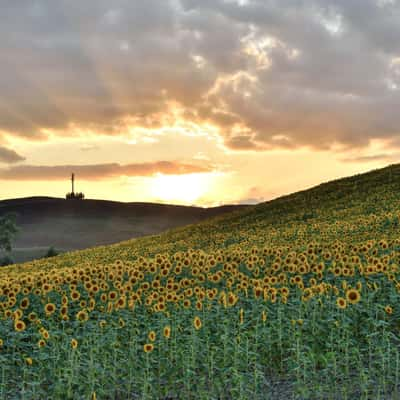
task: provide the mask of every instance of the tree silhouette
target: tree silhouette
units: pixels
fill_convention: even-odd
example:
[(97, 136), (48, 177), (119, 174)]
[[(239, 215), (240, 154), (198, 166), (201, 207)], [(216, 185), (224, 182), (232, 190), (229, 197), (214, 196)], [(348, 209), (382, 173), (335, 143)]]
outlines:
[(16, 224), (16, 213), (8, 213), (0, 217), (0, 249), (7, 252), (10, 252), (12, 248), (12, 242), (19, 230)]

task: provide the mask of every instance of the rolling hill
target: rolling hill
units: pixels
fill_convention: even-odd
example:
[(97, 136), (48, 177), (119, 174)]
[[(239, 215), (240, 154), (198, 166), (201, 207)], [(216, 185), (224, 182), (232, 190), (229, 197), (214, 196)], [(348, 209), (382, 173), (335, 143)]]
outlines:
[[(380, 236), (400, 235), (400, 163), (370, 172), (323, 183), (315, 187), (255, 205), (212, 217), (196, 224), (175, 228), (163, 233), (125, 241), (112, 246), (115, 260), (129, 251), (131, 257), (138, 255), (151, 256), (159, 252), (171, 252), (185, 250), (192, 248), (210, 251), (240, 244), (252, 246), (263, 245), (284, 245), (290, 242), (293, 247), (303, 249), (308, 241), (329, 242), (336, 240), (346, 240), (359, 242)], [(87, 253), (92, 258), (102, 261), (102, 253), (93, 248), (75, 254), (79, 259)], [(75, 258), (74, 253), (66, 255), (65, 260), (69, 263)], [(107, 256), (108, 262), (114, 258)]]
[(90, 200), (78, 201), (47, 197), (33, 197), (0, 201), (0, 215), (10, 212), (17, 212), (17, 223), (20, 230), (14, 245), (13, 257), (17, 262), (26, 261), (43, 255), (50, 246), (63, 251), (81, 249), (99, 245), (109, 244), (136, 237), (154, 234), (176, 227), (195, 223), (214, 216), (245, 207), (240, 205), (224, 206), (207, 208), (146, 203), (128, 203), (100, 200)]

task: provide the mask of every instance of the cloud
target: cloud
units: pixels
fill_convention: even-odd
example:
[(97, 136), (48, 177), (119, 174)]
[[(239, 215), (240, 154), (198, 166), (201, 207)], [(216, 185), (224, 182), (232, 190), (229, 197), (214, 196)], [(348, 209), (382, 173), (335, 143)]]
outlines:
[(366, 147), (374, 139), (394, 139), (400, 135), (400, 40), (400, 3), (369, 0), (360, 2), (344, 0), (312, 0), (298, 3), (291, 0), (250, 0), (245, 2), (220, 0), (138, 0), (133, 2), (96, 0), (82, 2), (71, 8), (67, 1), (43, 0), (39, 2), (8, 2), (2, 6), (2, 22), (0, 26), (0, 51), (3, 57), (0, 78), (0, 131), (32, 140), (48, 140), (48, 131), (55, 135), (69, 135), (86, 130), (107, 135), (126, 134), (128, 120), (135, 126), (155, 129), (174, 116), (167, 105), (172, 101), (182, 108), (186, 117), (193, 122), (208, 122), (216, 127), (225, 145), (233, 150), (265, 151), (276, 148), (295, 148), (306, 146), (317, 149)]
[(0, 147), (0, 162), (10, 164), (25, 160), (26, 159), (15, 152), (15, 151), (4, 147)]
[(398, 154), (376, 154), (378, 155), (361, 156), (345, 158), (343, 158), (340, 160), (344, 162), (355, 163), (365, 163), (379, 161), (399, 161), (400, 159), (400, 155)]
[(0, 180), (34, 181), (43, 180), (60, 180), (67, 179), (73, 171), (79, 179), (88, 180), (99, 180), (122, 176), (151, 176), (160, 173), (168, 175), (175, 175), (210, 172), (214, 169), (208, 166), (201, 166), (171, 161), (159, 161), (155, 162), (141, 163), (121, 165), (117, 163), (86, 165), (72, 165), (42, 166), (26, 165), (16, 166), (0, 169)]

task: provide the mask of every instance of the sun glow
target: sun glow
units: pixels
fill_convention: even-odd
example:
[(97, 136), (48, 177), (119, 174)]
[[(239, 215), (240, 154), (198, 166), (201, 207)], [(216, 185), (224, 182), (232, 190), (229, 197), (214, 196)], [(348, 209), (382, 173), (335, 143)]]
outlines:
[(155, 199), (170, 202), (192, 204), (201, 197), (208, 191), (209, 191), (213, 182), (213, 173), (193, 173), (195, 174), (171, 175), (157, 174), (155, 177), (151, 178), (151, 194)]

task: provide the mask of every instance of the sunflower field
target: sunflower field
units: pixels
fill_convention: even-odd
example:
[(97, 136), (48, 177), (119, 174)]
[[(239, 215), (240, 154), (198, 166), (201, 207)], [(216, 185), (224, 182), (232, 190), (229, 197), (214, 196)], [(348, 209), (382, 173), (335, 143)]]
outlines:
[(311, 189), (158, 235), (65, 254), (52, 258), (7, 267), (0, 269), (0, 399), (351, 399), (400, 399), (400, 166), (394, 165), (384, 169), (327, 183)]

